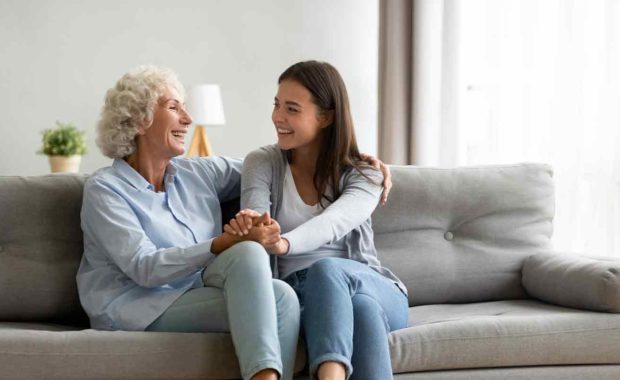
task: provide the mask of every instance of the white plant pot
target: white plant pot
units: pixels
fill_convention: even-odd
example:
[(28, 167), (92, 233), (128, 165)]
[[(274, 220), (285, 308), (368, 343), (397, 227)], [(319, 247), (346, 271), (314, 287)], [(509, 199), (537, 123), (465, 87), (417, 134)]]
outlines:
[(72, 156), (48, 156), (52, 174), (53, 173), (61, 172), (70, 173), (78, 173), (82, 155), (74, 155)]

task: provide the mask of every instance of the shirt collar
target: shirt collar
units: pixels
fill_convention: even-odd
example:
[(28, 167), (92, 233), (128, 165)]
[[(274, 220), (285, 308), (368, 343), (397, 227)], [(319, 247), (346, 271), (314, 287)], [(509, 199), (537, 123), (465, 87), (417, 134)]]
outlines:
[[(117, 159), (119, 158), (113, 160), (113, 168), (119, 173), (121, 177), (138, 190), (144, 190), (144, 189), (153, 191), (154, 187), (140, 174), (123, 159)], [(164, 178), (165, 185), (166, 184), (173, 182), (178, 170), (171, 160), (167, 166)]]
[(173, 161), (172, 159), (167, 166), (164, 179), (165, 184), (173, 182), (177, 174), (178, 170), (176, 166)]

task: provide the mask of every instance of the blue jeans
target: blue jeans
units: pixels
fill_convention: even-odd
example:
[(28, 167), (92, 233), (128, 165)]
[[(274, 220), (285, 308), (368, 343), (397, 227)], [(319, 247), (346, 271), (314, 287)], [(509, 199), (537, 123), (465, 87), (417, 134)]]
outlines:
[(296, 292), (302, 306), (302, 329), (307, 344), (310, 375), (312, 379), (316, 378), (316, 370), (324, 361), (336, 361), (346, 366), (347, 378), (355, 379), (384, 380), (393, 378), (388, 340), (388, 332), (406, 327), (408, 316), (408, 301), (406, 295), (397, 287), (395, 283), (376, 272), (366, 265), (350, 259), (334, 258), (327, 258), (318, 261), (308, 268), (289, 275), (285, 280)]
[(178, 299), (155, 321), (146, 329), (151, 331), (186, 332), (231, 332), (243, 379), (249, 379), (259, 371), (270, 368), (277, 370), (281, 375), (281, 379), (292, 379), (299, 332), (300, 309), (298, 300), (290, 286), (281, 281), (272, 279), (268, 255), (262, 246), (253, 242), (241, 242), (221, 253), (204, 271), (203, 280), (205, 287), (190, 290)]

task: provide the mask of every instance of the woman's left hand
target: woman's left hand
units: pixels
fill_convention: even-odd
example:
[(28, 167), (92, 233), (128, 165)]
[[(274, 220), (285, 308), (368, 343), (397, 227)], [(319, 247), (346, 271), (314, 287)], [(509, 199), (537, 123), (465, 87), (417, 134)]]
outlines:
[(386, 204), (388, 197), (390, 191), (392, 186), (391, 173), (389, 167), (379, 159), (371, 155), (363, 153), (360, 154), (361, 159), (372, 166), (378, 169), (382, 172), (384, 178), (383, 185), (384, 189), (381, 195), (381, 200), (380, 200), (382, 207)]
[(262, 216), (261, 214), (253, 210), (249, 209), (243, 209), (236, 214), (234, 218), (229, 221), (229, 223), (224, 226), (224, 231), (233, 235), (243, 236), (248, 234), (254, 225), (254, 220)]
[(268, 253), (274, 255), (278, 256), (282, 256), (287, 254), (289, 249), (289, 244), (288, 240), (284, 238), (280, 238), (277, 243), (274, 244), (270, 246), (265, 247)]

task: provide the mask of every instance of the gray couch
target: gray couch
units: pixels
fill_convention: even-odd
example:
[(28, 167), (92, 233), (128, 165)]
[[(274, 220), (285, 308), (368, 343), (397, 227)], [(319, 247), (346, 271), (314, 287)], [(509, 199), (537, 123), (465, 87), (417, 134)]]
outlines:
[[(409, 327), (389, 335), (395, 379), (620, 379), (620, 261), (581, 258), (549, 251), (554, 209), (554, 193), (551, 169), (546, 165), (523, 164), (519, 165), (444, 169), (393, 166), (394, 188), (387, 206), (378, 208), (373, 219), (376, 243), (383, 263), (397, 273), (410, 289)], [(83, 248), (79, 217), (84, 176), (53, 175), (37, 177), (0, 177), (0, 379), (228, 379), (240, 376), (229, 334), (129, 332), (92, 331), (77, 298), (75, 275)], [(305, 355), (299, 350), (298, 370), (305, 365)]]

